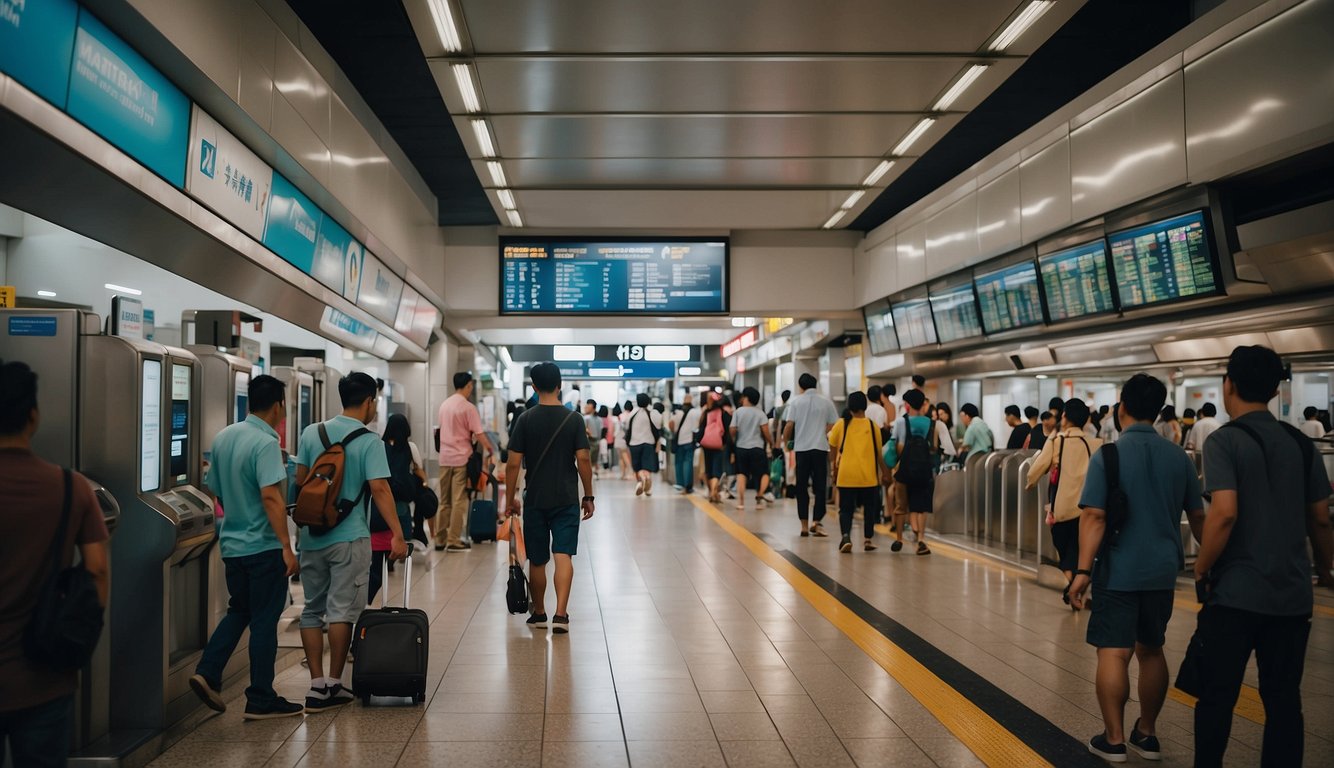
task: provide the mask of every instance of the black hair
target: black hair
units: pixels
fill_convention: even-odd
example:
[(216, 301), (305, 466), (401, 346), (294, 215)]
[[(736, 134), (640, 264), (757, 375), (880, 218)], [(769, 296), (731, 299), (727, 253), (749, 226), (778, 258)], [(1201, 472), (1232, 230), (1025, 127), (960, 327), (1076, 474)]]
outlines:
[(1187, 408), (1183, 411), (1182, 418), (1195, 418), (1197, 412), (1192, 408)]
[(926, 382), (926, 378), (920, 374), (914, 374), (911, 378), (912, 383), (919, 388), (924, 387)]
[(798, 380), (799, 387), (804, 390), (814, 389), (818, 383), (816, 377), (809, 373), (802, 373)]
[(1110, 412), (1111, 408), (1105, 404), (1100, 406), (1098, 410), (1100, 414), (1105, 415)]
[(377, 393), (381, 392), (385, 386), (385, 379), (378, 377), (375, 378), (376, 389)]
[(466, 387), (469, 383), (473, 381), (473, 374), (465, 371), (454, 374), (453, 379), (453, 385), (455, 390), (460, 390)]
[(600, 418), (605, 418), (609, 416), (609, 410), (607, 406), (603, 405), (598, 409), (597, 414)]
[(926, 400), (925, 394), (920, 390), (916, 389), (912, 389), (905, 392), (903, 396), (904, 403), (915, 410), (919, 409), (925, 404)]
[(410, 425), (406, 416), (400, 413), (389, 415), (383, 435), (383, 441), (387, 443), (391, 442), (400, 447), (407, 448), (407, 442), (411, 436)]
[(943, 414), (942, 419), (948, 424), (952, 426), (953, 424), (953, 412), (951, 406), (946, 402), (942, 402), (934, 405), (938, 413)]
[(1036, 407), (1032, 406), (1027, 406), (1024, 410), (1024, 416), (1029, 419), (1034, 419), (1039, 417), (1040, 413)]
[(271, 375), (261, 375), (253, 378), (248, 385), (248, 408), (251, 413), (260, 413), (268, 410), (276, 404), (281, 403), (285, 400), (285, 383)]
[(1055, 419), (1055, 416), (1050, 410), (1041, 412), (1040, 417), (1040, 421), (1043, 422), (1051, 421)]
[[(1217, 413), (1217, 407), (1212, 403), (1206, 403), (1199, 409), (1199, 417), (1214, 417)], [(1308, 408), (1308, 411), (1314, 411), (1314, 408)]]
[[(1317, 408), (1313, 406), (1307, 406), (1303, 411), (1303, 418), (1309, 420), (1316, 418), (1318, 416), (1319, 412)], [(1206, 404), (1205, 408), (1210, 406), (1213, 404)]]
[(1165, 405), (1159, 413), (1159, 418), (1165, 422), (1174, 421), (1178, 418), (1174, 406), (1170, 405)]
[(355, 372), (340, 379), (338, 389), (343, 409), (361, 407), (367, 400), (374, 398), (377, 392), (374, 378), (363, 372)]
[(590, 398), (585, 401), (585, 405), (593, 405), (596, 411), (597, 405), (597, 404), (595, 400)]
[(542, 393), (551, 393), (559, 391), (562, 381), (559, 367), (551, 362), (542, 362), (530, 368), (530, 379), (535, 390)]
[(654, 410), (661, 414), (665, 413), (665, 405), (661, 402), (657, 402), (653, 404)]
[(623, 412), (628, 412), (634, 410), (634, 404), (635, 403), (628, 399), (623, 403)]
[(615, 404), (610, 412), (612, 416), (619, 417), (623, 412), (621, 407), (619, 404)]
[(1162, 409), (1167, 397), (1167, 389), (1162, 381), (1145, 373), (1140, 373), (1133, 376), (1123, 385), (1120, 402), (1130, 417), (1138, 421), (1152, 422)]
[(649, 406), (652, 401), (649, 395), (641, 392), (636, 395), (636, 405), (640, 408), (645, 408)]
[(1081, 429), (1088, 423), (1090, 413), (1088, 405), (1080, 399), (1074, 398), (1064, 403), (1063, 415), (1070, 424)]
[(890, 383), (882, 386), (882, 395), (889, 397), (894, 397), (897, 393), (896, 384)]
[(1064, 406), (1064, 401), (1059, 397), (1054, 397), (1049, 400), (1048, 409), (1054, 411), (1058, 416), (1063, 412)]
[(1017, 419), (1023, 417), (1018, 405), (1012, 404), (1005, 407), (1004, 412), (1006, 416), (1013, 416)]
[(1257, 346), (1239, 346), (1232, 351), (1227, 366), (1227, 377), (1233, 384), (1239, 397), (1245, 402), (1260, 404), (1266, 403), (1274, 397), (1281, 383), (1287, 376), (1283, 363), (1275, 351), (1267, 347)]
[(868, 401), (878, 403), (881, 397), (882, 389), (881, 385), (871, 385), (865, 392)]
[(13, 361), (8, 363), (0, 362), (0, 435), (16, 435), (26, 427), (37, 404), (37, 375), (23, 362)]
[(976, 405), (972, 403), (965, 403), (959, 410), (961, 414), (965, 414), (972, 418), (978, 418), (980, 414)]
[(750, 404), (750, 405), (758, 407), (761, 403), (761, 395), (757, 388), (749, 386), (742, 390), (741, 394)]
[(785, 403), (790, 400), (791, 396), (791, 390), (783, 390), (781, 397), (782, 401)]
[(859, 390), (848, 395), (847, 402), (847, 407), (850, 419), (852, 413), (864, 412), (868, 404), (868, 401), (865, 393)]

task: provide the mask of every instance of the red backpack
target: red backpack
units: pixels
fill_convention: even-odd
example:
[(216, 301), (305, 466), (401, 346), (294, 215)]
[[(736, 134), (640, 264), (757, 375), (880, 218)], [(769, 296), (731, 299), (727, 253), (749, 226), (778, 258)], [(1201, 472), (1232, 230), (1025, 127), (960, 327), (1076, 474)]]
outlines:
[(723, 413), (721, 409), (715, 408), (708, 412), (705, 425), (700, 443), (701, 447), (708, 450), (721, 450), (724, 446)]

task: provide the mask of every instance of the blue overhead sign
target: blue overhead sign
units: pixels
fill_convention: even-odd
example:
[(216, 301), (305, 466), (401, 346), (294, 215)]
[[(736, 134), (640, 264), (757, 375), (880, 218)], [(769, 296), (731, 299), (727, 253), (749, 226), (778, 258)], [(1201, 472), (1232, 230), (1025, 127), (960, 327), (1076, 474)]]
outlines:
[(304, 273), (311, 274), (317, 236), (323, 216), (321, 210), (283, 176), (275, 172), (272, 178), (272, 189), (263, 240), (264, 245)]
[(14, 78), (43, 98), (63, 108), (66, 101), (79, 7), (71, 0), (0, 0), (0, 71)]
[(592, 362), (557, 362), (563, 379), (589, 379), (634, 380), (658, 380), (676, 377), (676, 364), (671, 362), (625, 361), (594, 361)]
[(80, 13), (74, 48), (73, 71), (70, 81), (67, 109), (68, 113), (178, 188), (184, 188), (190, 125), (191, 105), (190, 100), (144, 59), (86, 11)]
[(354, 303), (358, 298), (365, 249), (345, 229), (329, 216), (324, 215), (315, 244), (314, 260), (309, 273), (322, 283)]

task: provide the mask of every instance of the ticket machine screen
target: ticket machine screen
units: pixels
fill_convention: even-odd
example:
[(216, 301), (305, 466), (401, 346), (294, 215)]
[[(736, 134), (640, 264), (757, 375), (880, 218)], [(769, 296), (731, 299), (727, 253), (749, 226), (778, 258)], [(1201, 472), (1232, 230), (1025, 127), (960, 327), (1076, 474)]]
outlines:
[(312, 387), (308, 385), (299, 385), (299, 417), (297, 437), (300, 438), (300, 434), (312, 423)]
[(237, 371), (234, 375), (235, 387), (235, 422), (240, 422), (245, 420), (248, 415), (248, 388), (250, 380), (250, 373)]
[(159, 490), (161, 468), (160, 445), (161, 418), (160, 407), (162, 388), (162, 363), (156, 359), (143, 361), (141, 388), (140, 446), (140, 492), (153, 492)]
[(187, 365), (172, 365), (170, 471), (173, 485), (181, 485), (188, 482), (190, 448), (189, 441), (190, 427), (191, 367)]

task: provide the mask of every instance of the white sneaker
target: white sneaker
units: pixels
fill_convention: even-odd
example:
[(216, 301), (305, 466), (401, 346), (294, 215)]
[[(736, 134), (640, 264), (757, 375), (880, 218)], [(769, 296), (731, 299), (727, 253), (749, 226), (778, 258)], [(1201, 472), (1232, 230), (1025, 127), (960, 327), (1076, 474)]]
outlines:
[(638, 482), (637, 481), (635, 495), (640, 496), (644, 494), (645, 490), (644, 482), (642, 480)]
[(764, 496), (765, 501), (772, 503), (776, 501), (775, 495), (771, 491), (765, 493)]

